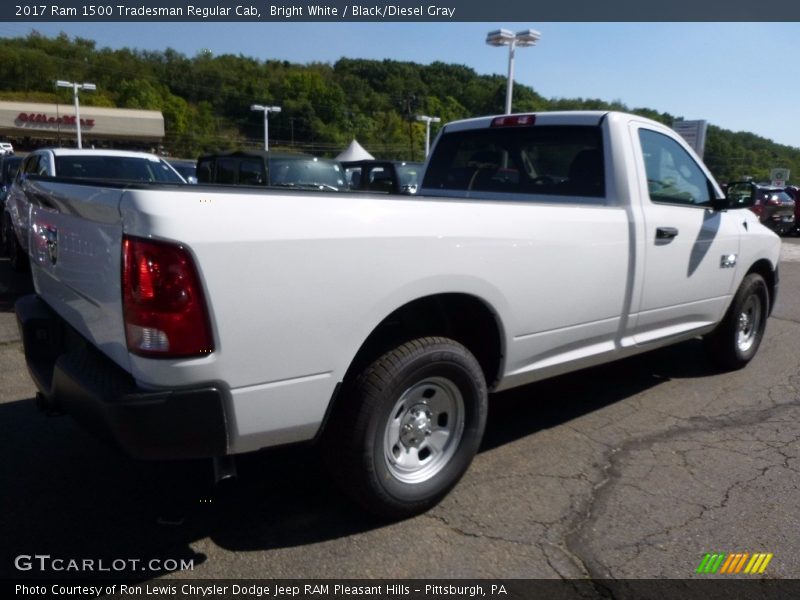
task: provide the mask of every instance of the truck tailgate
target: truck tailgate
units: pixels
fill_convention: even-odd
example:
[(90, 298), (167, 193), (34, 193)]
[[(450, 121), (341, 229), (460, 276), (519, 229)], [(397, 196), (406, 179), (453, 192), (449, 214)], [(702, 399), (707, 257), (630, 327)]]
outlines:
[(129, 370), (129, 358), (126, 348), (121, 299), (121, 247), (122, 225), (119, 207), (124, 191), (123, 187), (84, 185), (51, 180), (33, 181), (29, 192), (30, 216), (29, 244), (33, 279), (37, 293), (74, 328), (124, 369)]

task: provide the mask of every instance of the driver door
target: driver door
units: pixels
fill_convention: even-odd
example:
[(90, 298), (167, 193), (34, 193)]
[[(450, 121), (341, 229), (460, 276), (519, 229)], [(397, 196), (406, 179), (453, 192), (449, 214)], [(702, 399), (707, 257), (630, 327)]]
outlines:
[(637, 318), (634, 322), (634, 338), (637, 344), (644, 344), (704, 327), (718, 321), (729, 303), (735, 276), (739, 247), (741, 220), (736, 218), (735, 211), (717, 211), (712, 209), (711, 204), (717, 193), (708, 173), (677, 137), (635, 122), (631, 127), (634, 146), (638, 154), (640, 189), (644, 219), (644, 272)]

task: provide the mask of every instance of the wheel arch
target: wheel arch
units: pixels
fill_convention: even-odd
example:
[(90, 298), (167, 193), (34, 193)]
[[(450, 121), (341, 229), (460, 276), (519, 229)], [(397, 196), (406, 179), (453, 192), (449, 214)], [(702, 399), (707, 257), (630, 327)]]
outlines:
[(502, 373), (504, 357), (506, 353), (503, 327), (498, 314), (487, 302), (473, 295), (465, 293), (441, 293), (424, 296), (408, 302), (394, 310), (373, 329), (359, 348), (350, 364), (344, 378), (345, 382), (376, 356), (405, 342), (419, 337), (440, 336), (452, 339), (462, 344), (474, 355), (481, 367), (489, 387), (499, 380)]
[(769, 306), (768, 315), (771, 315), (776, 300), (779, 281), (777, 265), (773, 267), (773, 265), (768, 259), (762, 258), (754, 263), (743, 276), (745, 277), (751, 273), (756, 273), (762, 276), (767, 286), (769, 297)]

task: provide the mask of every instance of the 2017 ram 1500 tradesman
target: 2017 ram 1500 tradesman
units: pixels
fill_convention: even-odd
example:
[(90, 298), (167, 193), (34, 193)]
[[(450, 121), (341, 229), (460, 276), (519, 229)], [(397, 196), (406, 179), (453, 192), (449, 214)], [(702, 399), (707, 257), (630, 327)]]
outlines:
[(487, 394), (703, 335), (713, 359), (726, 368), (743, 367), (756, 353), (778, 286), (779, 239), (758, 222), (741, 193), (732, 207), (702, 163), (674, 131), (638, 116), (611, 112), (575, 112), (479, 118), (447, 124), (438, 136), (417, 197), (224, 189), (206, 186), (115, 185), (30, 177), (30, 253), (37, 295), (21, 298), (16, 307), (28, 362), (43, 406), (73, 414), (138, 458), (220, 457), (303, 440), (316, 440), (341, 486), (372, 511), (399, 517), (429, 509), (460, 479), (480, 444), (487, 413)]

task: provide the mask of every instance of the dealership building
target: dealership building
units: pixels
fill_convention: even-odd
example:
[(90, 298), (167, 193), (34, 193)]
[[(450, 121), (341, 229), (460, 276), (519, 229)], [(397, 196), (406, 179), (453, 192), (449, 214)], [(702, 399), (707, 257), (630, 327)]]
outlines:
[[(15, 149), (30, 150), (45, 146), (58, 146), (71, 147), (76, 145), (77, 130), (74, 106), (70, 104), (54, 104), (1, 101), (0, 106), (0, 140), (13, 142)], [(163, 141), (165, 132), (163, 114), (159, 111), (141, 110), (86, 106), (80, 105), (81, 134), (83, 146), (108, 147), (152, 150), (158, 148)]]

